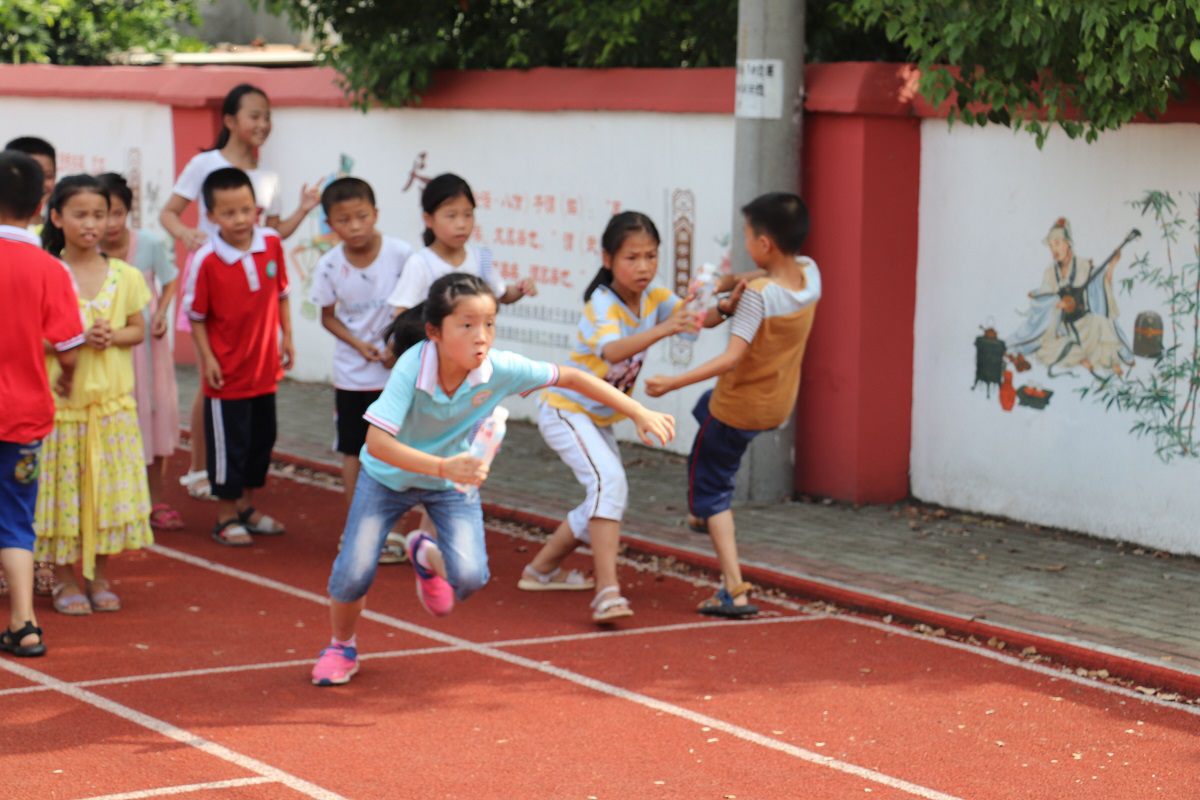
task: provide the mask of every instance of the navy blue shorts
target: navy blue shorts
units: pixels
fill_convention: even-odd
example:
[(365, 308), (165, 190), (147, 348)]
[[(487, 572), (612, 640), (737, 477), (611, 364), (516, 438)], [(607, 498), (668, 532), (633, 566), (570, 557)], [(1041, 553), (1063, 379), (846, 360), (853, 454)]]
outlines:
[(709, 410), (709, 403), (712, 391), (710, 390), (701, 396), (692, 412), (700, 426), (688, 458), (688, 504), (690, 512), (698, 518), (705, 519), (730, 508), (738, 469), (747, 447), (760, 431), (747, 431), (728, 426), (712, 416)]
[(35, 539), (33, 527), (40, 469), (40, 457), (41, 441), (25, 444), (0, 441), (0, 549), (18, 548), (32, 551)]

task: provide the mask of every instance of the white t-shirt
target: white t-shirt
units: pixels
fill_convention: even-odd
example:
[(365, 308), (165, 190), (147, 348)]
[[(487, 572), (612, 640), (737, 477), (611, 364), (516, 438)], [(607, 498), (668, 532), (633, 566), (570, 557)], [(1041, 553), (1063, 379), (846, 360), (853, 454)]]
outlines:
[[(365, 268), (358, 268), (348, 262), (344, 254), (344, 245), (340, 244), (322, 256), (315, 268), (310, 295), (311, 302), (320, 307), (336, 305), (335, 315), (356, 338), (374, 345), (382, 351), (384, 346), (381, 334), (392, 318), (392, 309), (386, 300), (399, 283), (412, 254), (412, 248), (402, 240), (383, 236), (379, 253), (374, 262)], [(368, 361), (348, 343), (338, 339), (335, 346), (334, 365), (334, 384), (336, 388), (353, 391), (381, 391), (388, 381), (389, 371), (382, 363)]]
[[(191, 159), (180, 174), (172, 192), (190, 201), (197, 201), (199, 205), (198, 230), (210, 236), (217, 234), (218, 226), (208, 220), (202, 192), (203, 183), (209, 174), (219, 169), (234, 166), (217, 149), (200, 153)], [(277, 174), (260, 169), (246, 170), (254, 188), (256, 203), (260, 213), (257, 225), (265, 226), (268, 217), (281, 215), (281, 201), (279, 195), (279, 178)]]
[(428, 247), (415, 254), (410, 258), (400, 282), (387, 300), (388, 304), (397, 308), (411, 308), (426, 300), (431, 286), (439, 278), (447, 274), (459, 272), (477, 275), (486, 282), (498, 299), (505, 293), (506, 285), (494, 265), (490, 250), (465, 244), (466, 258), (460, 266), (453, 266), (445, 261)]

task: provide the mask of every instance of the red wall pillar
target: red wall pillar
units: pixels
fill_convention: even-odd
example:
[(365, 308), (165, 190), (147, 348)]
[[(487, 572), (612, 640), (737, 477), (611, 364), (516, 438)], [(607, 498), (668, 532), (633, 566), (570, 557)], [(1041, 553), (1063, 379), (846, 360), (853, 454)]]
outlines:
[[(212, 145), (220, 128), (221, 123), (220, 108), (215, 106), (188, 107), (172, 106), (172, 119), (175, 173), (177, 177), (191, 158)], [(176, 362), (194, 364), (196, 360), (192, 337), (177, 331), (175, 341)], [(191, 203), (180, 217), (184, 223), (194, 227), (198, 220), (198, 203)], [(188, 257), (187, 249), (176, 241), (175, 254), (181, 277)], [(178, 298), (182, 298), (184, 286), (178, 286)]]
[(913, 342), (918, 224), (920, 120), (909, 116), (882, 116), (847, 113), (808, 113), (804, 121), (803, 192), (814, 222), (805, 250), (821, 268), (824, 288), (806, 357), (797, 415), (795, 490), (857, 503), (888, 502), (906, 497), (909, 491)]

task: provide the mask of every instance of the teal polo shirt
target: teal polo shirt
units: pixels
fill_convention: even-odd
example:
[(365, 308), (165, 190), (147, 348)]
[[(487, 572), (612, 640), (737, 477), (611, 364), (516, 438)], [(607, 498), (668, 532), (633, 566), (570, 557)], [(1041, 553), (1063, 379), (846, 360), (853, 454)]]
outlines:
[[(426, 341), (404, 352), (397, 362), (380, 397), (368, 407), (363, 419), (390, 434), (398, 441), (430, 455), (450, 457), (469, 450), (468, 435), (474, 423), (485, 418), (509, 395), (529, 393), (557, 383), (559, 368), (547, 362), (535, 361), (509, 351), (491, 350), (483, 364), (469, 373), (452, 397), (446, 395), (438, 380), (438, 348), (434, 342)], [(361, 467), (374, 479), (397, 493), (408, 489), (445, 490), (453, 487), (447, 479), (405, 471), (371, 456), (365, 444), (360, 452)]]

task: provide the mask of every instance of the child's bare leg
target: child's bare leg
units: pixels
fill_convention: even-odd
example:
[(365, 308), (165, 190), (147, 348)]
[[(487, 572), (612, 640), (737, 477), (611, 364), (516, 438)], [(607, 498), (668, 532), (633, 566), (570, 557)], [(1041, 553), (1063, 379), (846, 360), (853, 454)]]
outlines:
[(107, 584), (109, 582), (107, 576), (107, 568), (109, 560), (108, 555), (102, 554), (97, 554), (95, 560), (93, 571), (94, 574), (93, 583)]
[[(743, 582), (738, 560), (733, 512), (728, 509), (707, 518), (708, 532), (713, 542), (725, 587), (732, 590)], [(734, 605), (745, 605), (749, 602), (746, 593), (734, 597)]]
[(335, 639), (344, 642), (350, 641), (355, 635), (358, 621), (365, 606), (366, 596), (352, 603), (344, 603), (331, 599), (331, 624), (332, 634)]
[[(0, 561), (7, 579), (9, 588), (10, 614), (9, 630), (14, 631), (21, 629), (27, 621), (37, 625), (33, 605), (34, 561), (32, 552), (21, 548), (2, 548), (0, 552)], [(22, 646), (31, 646), (38, 643), (37, 636), (30, 634), (17, 643)]]
[[(230, 520), (237, 519), (243, 503), (245, 502), (245, 497), (243, 494), (243, 498), (237, 500), (222, 498), (217, 498), (217, 523), (223, 523)], [(249, 507), (247, 502), (246, 507)]]
[(191, 450), (190, 471), (194, 472), (206, 469), (206, 443), (204, 421), (204, 403), (203, 388), (198, 388), (192, 404), (190, 419), (190, 432)]
[(344, 455), (343, 460), (343, 475), (344, 497), (348, 508), (352, 503), (356, 484), (360, 469), (360, 461), (357, 456), (349, 455)]
[(565, 558), (575, 550), (581, 543), (573, 534), (568, 520), (563, 520), (551, 535), (529, 564), (530, 568), (544, 575), (554, 572)]
[(593, 555), (596, 587), (599, 591), (607, 587), (619, 585), (617, 575), (617, 561), (620, 533), (620, 521), (592, 517), (588, 527)]
[(120, 600), (111, 590), (111, 583), (107, 575), (107, 567), (110, 559), (107, 555), (97, 554), (94, 566), (94, 577), (87, 585), (88, 598), (94, 611), (116, 611), (120, 609)]
[(150, 503), (152, 507), (159, 504), (162, 494), (165, 479), (167, 464), (167, 458), (156, 458), (146, 468), (148, 490), (150, 499)]
[(242, 496), (234, 502), (233, 500), (235, 510), (234, 513), (235, 516), (243, 512), (248, 509), (253, 507), (253, 501), (254, 489), (246, 487), (242, 491)]

